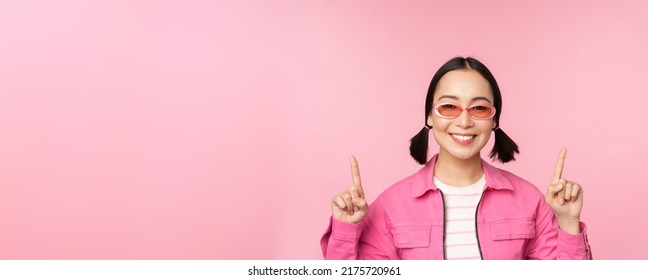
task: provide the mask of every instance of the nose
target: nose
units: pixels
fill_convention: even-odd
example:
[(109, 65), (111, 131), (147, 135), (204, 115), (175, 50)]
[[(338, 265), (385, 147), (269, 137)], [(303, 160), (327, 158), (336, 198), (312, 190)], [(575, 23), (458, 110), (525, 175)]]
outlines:
[(473, 126), (474, 124), (472, 117), (469, 115), (468, 110), (463, 110), (459, 116), (457, 118), (455, 122), (457, 126), (461, 127), (462, 128), (468, 128)]

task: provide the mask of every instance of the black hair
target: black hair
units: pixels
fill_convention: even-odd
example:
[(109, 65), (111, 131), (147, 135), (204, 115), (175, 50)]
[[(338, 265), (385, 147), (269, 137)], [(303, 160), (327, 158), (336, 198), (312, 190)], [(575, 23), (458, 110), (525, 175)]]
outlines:
[(410, 142), (410, 154), (419, 164), (425, 164), (427, 161), (428, 137), (429, 131), (432, 127), (427, 124), (427, 119), (431, 112), (435, 89), (441, 78), (448, 72), (459, 69), (469, 69), (474, 70), (481, 74), (489, 83), (493, 93), (494, 105), (496, 112), (494, 119), (496, 124), (495, 133), (495, 143), (489, 155), (490, 158), (497, 157), (498, 160), (504, 163), (514, 160), (515, 153), (519, 153), (518, 146), (510, 137), (499, 128), (500, 124), (499, 120), (502, 110), (502, 100), (500, 90), (494, 77), (485, 65), (476, 59), (469, 57), (456, 57), (443, 64), (432, 78), (427, 94), (425, 104), (425, 125), (418, 134), (411, 138)]

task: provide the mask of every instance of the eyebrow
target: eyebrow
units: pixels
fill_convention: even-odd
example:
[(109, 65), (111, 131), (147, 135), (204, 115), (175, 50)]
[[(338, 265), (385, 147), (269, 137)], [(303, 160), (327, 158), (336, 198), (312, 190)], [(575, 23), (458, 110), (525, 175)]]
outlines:
[[(451, 99), (458, 100), (460, 99), (456, 96), (448, 95), (443, 95), (438, 98), (438, 100), (445, 98), (449, 98)], [(475, 97), (470, 101), (482, 100), (486, 101), (490, 103), (492, 103), (489, 99), (485, 97), (479, 96), (480, 97)]]

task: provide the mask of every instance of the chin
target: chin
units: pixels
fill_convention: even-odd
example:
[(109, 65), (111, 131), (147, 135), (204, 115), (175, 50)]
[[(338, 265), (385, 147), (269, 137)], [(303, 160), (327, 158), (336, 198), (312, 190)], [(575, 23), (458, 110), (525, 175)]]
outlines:
[(476, 152), (450, 152), (451, 155), (456, 158), (462, 160), (467, 160), (472, 159), (476, 157), (480, 157), (480, 152), (478, 151)]

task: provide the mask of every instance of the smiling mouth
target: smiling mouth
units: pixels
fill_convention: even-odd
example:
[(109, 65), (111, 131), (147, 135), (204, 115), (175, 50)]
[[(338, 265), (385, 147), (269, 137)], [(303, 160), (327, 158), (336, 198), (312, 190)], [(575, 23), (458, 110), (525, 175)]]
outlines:
[(474, 138), (477, 135), (465, 135), (455, 134), (451, 134), (452, 137), (460, 141), (468, 141)]

